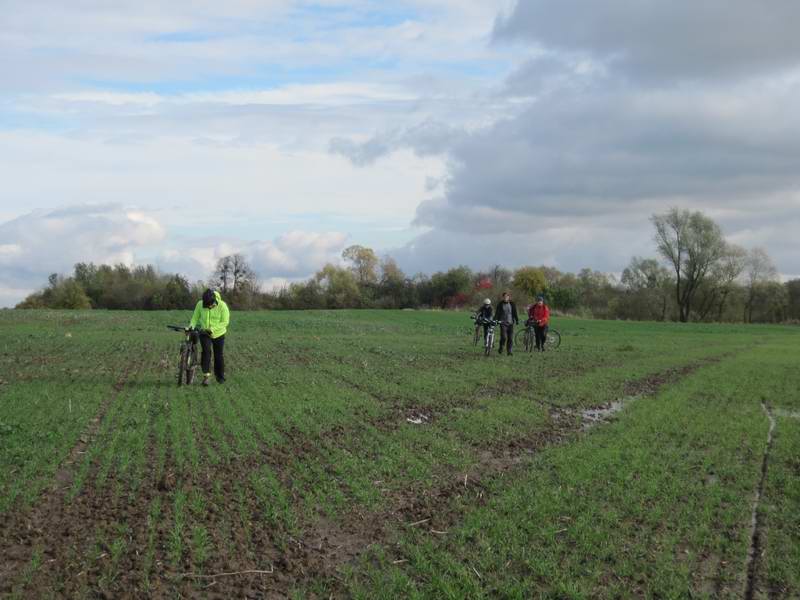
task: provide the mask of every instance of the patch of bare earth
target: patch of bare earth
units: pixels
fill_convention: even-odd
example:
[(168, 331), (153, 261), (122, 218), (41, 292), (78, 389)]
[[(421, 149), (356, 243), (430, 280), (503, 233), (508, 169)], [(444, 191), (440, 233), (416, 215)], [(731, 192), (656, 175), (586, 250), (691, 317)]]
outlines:
[[(210, 598), (284, 598), (293, 589), (324, 579), (336, 592), (347, 592), (340, 575), (343, 566), (356, 562), (376, 543), (392, 551), (399, 533), (409, 528), (422, 529), (436, 537), (444, 536), (463, 519), (463, 506), (486, 503), (490, 482), (512, 475), (540, 450), (575, 438), (581, 427), (580, 419), (566, 409), (551, 406), (549, 428), (515, 439), (488, 443), (474, 449), (477, 460), (465, 472), (456, 474), (442, 469), (433, 485), (414, 484), (405, 489), (386, 490), (381, 508), (372, 512), (357, 506), (335, 519), (318, 516), (290, 531), (264, 517), (264, 507), (255, 494), (249, 477), (265, 464), (269, 466), (287, 491), (293, 489), (290, 465), (309, 458), (324, 462), (323, 445), (295, 430), (282, 431), (286, 443), (276, 447), (263, 444), (255, 456), (230, 458), (212, 466), (203, 462), (195, 473), (178, 470), (170, 448), (163, 470), (154, 469), (134, 491), (111, 479), (101, 486), (91, 485), (99, 465), (93, 465), (87, 483), (75, 498), (69, 499), (64, 481), (71, 481), (75, 471), (65, 462), (59, 484), (32, 509), (6, 518), (0, 540), (3, 550), (18, 548), (3, 561), (3, 592), (9, 593), (26, 565), (36, 547), (44, 550), (42, 565), (25, 591), (26, 597), (47, 596), (73, 597), (86, 593), (96, 597), (131, 598), (199, 597)], [(183, 534), (185, 550), (176, 563), (169, 550), (174, 531), (174, 498), (178, 491), (188, 494), (197, 489), (209, 502), (203, 514), (187, 519), (187, 530), (195, 521), (207, 530), (213, 548), (201, 565), (193, 554), (189, 530)], [(383, 430), (397, 428), (411, 419), (422, 420), (421, 426), (439, 416), (433, 409), (376, 397), (391, 407), (391, 415), (364, 424)], [(97, 544), (97, 532), (112, 531), (124, 524), (127, 544), (111, 569), (112, 548)], [(645, 396), (694, 369), (678, 369), (631, 384)], [(80, 443), (68, 456), (78, 458), (100, 429), (105, 412), (125, 385), (122, 380)], [(323, 434), (324, 442), (345, 445), (358, 429), (338, 426)], [(512, 381), (492, 389), (477, 390), (475, 394), (525, 394), (526, 382)], [(157, 466), (157, 440), (151, 435), (146, 463)], [(160, 502), (161, 514), (155, 525), (147, 520), (154, 500)], [(155, 540), (152, 556), (146, 558), (152, 527)]]
[[(582, 430), (582, 422), (572, 409), (550, 405), (550, 428), (517, 439), (499, 441), (477, 448), (478, 460), (463, 474), (441, 476), (437, 485), (431, 488), (413, 486), (406, 490), (396, 491), (386, 498), (387, 508), (376, 513), (366, 514), (356, 511), (334, 522), (325, 522), (321, 532), (314, 524), (300, 537), (313, 542), (305, 544), (318, 558), (324, 569), (304, 578), (305, 582), (324, 577), (334, 589), (343, 592), (338, 573), (343, 566), (364, 555), (372, 545), (379, 544), (391, 551), (400, 532), (409, 527), (425, 529), (434, 537), (444, 536), (463, 519), (463, 513), (459, 506), (479, 506), (487, 501), (489, 482), (505, 477), (513, 477), (516, 469), (521, 468), (540, 450), (575, 439)], [(627, 393), (635, 392), (638, 397), (654, 396), (664, 387), (674, 383), (705, 365), (716, 362), (720, 359), (708, 359), (685, 367), (669, 369), (634, 382), (625, 387)], [(521, 393), (529, 386), (512, 381), (496, 393)], [(400, 565), (406, 560), (398, 553), (397, 560)]]
[(99, 497), (86, 498), (84, 503), (76, 502), (69, 498), (73, 481), (88, 446), (95, 441), (110, 408), (124, 388), (131, 374), (138, 366), (130, 364), (114, 384), (111, 392), (101, 404), (97, 413), (56, 471), (53, 484), (29, 507), (3, 515), (0, 530), (0, 547), (4, 553), (0, 566), (0, 593), (11, 593), (14, 584), (37, 551), (42, 553), (42, 571), (46, 572), (60, 558), (65, 558), (73, 548), (69, 542), (73, 534), (84, 531), (87, 518), (92, 522), (102, 515), (106, 507), (113, 502), (113, 498)]

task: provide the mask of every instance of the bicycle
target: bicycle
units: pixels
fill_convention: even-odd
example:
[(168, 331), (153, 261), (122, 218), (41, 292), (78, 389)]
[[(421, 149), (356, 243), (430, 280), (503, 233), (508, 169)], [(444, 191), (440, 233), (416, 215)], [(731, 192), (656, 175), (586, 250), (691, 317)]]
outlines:
[(474, 342), (476, 346), (479, 333), (480, 326), (488, 325), (484, 343), (484, 352), (486, 356), (490, 355), (493, 347), (495, 333), (495, 329), (500, 323), (500, 321), (489, 319), (481, 319), (474, 316), (469, 317), (474, 320), (476, 325)]
[[(525, 328), (520, 330), (515, 337), (515, 344), (524, 348), (524, 351), (531, 352), (535, 349), (535, 331), (532, 323), (526, 323)], [(556, 330), (548, 327), (545, 343), (545, 350), (555, 350), (560, 346), (561, 340), (561, 334)]]
[(167, 327), (174, 331), (179, 331), (185, 334), (185, 338), (180, 347), (180, 354), (177, 378), (177, 385), (180, 386), (184, 383), (190, 386), (194, 379), (194, 376), (199, 364), (198, 349), (200, 342), (200, 330), (188, 328), (182, 326), (168, 325)]

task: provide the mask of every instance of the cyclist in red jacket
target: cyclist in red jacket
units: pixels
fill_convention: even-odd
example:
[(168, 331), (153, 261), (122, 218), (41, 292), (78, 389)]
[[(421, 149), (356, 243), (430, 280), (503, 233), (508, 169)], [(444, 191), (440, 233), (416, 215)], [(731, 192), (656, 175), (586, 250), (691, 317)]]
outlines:
[(547, 337), (547, 333), (549, 325), (550, 312), (549, 308), (544, 301), (544, 296), (537, 296), (537, 302), (530, 307), (528, 311), (529, 322), (533, 325), (535, 336), (535, 348), (539, 351), (545, 351), (545, 344)]

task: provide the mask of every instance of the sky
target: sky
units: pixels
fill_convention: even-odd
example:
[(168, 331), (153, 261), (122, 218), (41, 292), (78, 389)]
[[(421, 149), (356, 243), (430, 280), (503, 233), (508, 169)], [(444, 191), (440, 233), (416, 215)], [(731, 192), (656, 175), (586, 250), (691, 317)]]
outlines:
[(793, 0), (630, 1), (626, 0), (233, 0), (114, 1), (0, 0), (0, 306), (10, 306), (44, 284), (51, 272), (69, 273), (77, 261), (151, 263), (194, 280), (206, 278), (219, 256), (243, 252), (268, 288), (308, 277), (327, 262), (337, 262), (346, 245), (362, 244), (395, 258), (406, 273), (432, 272), (463, 264), (476, 268), (547, 264), (571, 272), (585, 267), (618, 274), (634, 255), (655, 256), (650, 216), (674, 206), (702, 211), (720, 223), (730, 242), (766, 249), (784, 277), (800, 273), (800, 43), (793, 26), (800, 20), (800, 4)]

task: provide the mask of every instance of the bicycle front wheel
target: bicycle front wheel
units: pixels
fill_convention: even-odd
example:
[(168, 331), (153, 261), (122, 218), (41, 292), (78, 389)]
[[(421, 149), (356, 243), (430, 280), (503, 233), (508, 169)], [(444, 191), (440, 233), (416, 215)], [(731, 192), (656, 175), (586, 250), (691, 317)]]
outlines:
[(188, 386), (192, 383), (197, 367), (198, 359), (196, 346), (193, 345), (191, 349), (188, 352), (187, 360), (185, 370), (185, 382)]
[(516, 333), (514, 342), (516, 347), (523, 347), (526, 352), (531, 352), (533, 348), (534, 344), (533, 337), (533, 333), (530, 328), (525, 328), (520, 330)]
[(545, 350), (553, 350), (557, 349), (560, 345), (561, 341), (561, 336), (558, 331), (553, 329), (549, 329), (547, 333), (547, 337), (545, 343)]
[(178, 371), (177, 378), (177, 385), (179, 386), (183, 385), (184, 375), (187, 371), (189, 357), (189, 347), (185, 344), (181, 344), (180, 354)]
[(487, 335), (485, 343), (485, 355), (488, 356), (490, 355), (493, 345), (494, 335), (494, 331), (490, 330)]

